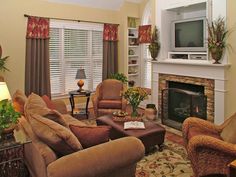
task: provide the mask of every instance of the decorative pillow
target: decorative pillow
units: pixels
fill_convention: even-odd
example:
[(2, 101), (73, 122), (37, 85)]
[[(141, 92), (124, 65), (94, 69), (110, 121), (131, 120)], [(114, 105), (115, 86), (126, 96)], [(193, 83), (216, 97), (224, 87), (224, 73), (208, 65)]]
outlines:
[[(51, 110), (49, 109), (44, 101), (39, 95), (32, 93), (28, 98), (28, 99), (25, 104), (24, 110), (26, 114), (37, 114), (43, 116), (50, 113)], [(28, 116), (27, 117), (28, 119)]]
[[(31, 126), (29, 122), (23, 116), (19, 119), (19, 123), (18, 126), (20, 126), (24, 131), (27, 135), (32, 141), (33, 146), (35, 146), (38, 150), (40, 154), (43, 158), (45, 162), (46, 166), (57, 159), (57, 157), (54, 151), (47, 145), (39, 139), (33, 131)], [(27, 153), (30, 153), (32, 157), (33, 158), (37, 158), (36, 156), (34, 157), (32, 156), (35, 155), (31, 153), (34, 151), (27, 151)], [(27, 147), (24, 148), (28, 148), (28, 145)]]
[(69, 154), (77, 151), (83, 149), (80, 143), (76, 137), (75, 137), (71, 131), (64, 127), (48, 119), (36, 114), (30, 114), (30, 117), (29, 121), (35, 134), (46, 144), (50, 147), (60, 156), (67, 155)]
[(56, 107), (51, 100), (47, 95), (43, 95), (42, 98), (46, 104), (49, 109), (56, 109)]
[(231, 119), (227, 125), (225, 126), (220, 135), (224, 141), (231, 143), (236, 144), (236, 128), (235, 130), (236, 124), (236, 113), (235, 113), (228, 119)]
[(22, 114), (24, 114), (24, 107), (26, 100), (27, 102), (27, 98), (26, 96), (22, 91), (18, 90), (16, 90), (16, 91), (13, 95), (12, 101), (13, 99), (13, 106), (15, 110), (15, 111), (20, 112)]
[(93, 146), (103, 143), (108, 142), (109, 140), (109, 136), (111, 127), (110, 126), (106, 126), (88, 127), (90, 126), (84, 127), (85, 126), (81, 127), (82, 126), (69, 125), (69, 126), (71, 130), (81, 143), (83, 147), (83, 148), (87, 148)]
[(54, 121), (55, 122), (56, 122), (61, 125), (67, 128), (69, 128), (68, 123), (67, 125), (65, 118), (64, 120), (64, 115), (63, 115), (56, 110), (51, 110), (49, 113), (49, 114), (44, 115), (44, 117)]

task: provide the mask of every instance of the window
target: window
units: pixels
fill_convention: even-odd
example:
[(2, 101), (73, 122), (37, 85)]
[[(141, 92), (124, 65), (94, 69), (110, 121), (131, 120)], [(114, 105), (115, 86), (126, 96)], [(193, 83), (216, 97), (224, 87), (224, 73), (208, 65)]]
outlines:
[(142, 45), (143, 51), (143, 63), (144, 63), (143, 67), (144, 65), (143, 70), (143, 84), (142, 82), (143, 87), (147, 88), (151, 88), (151, 81), (152, 75), (151, 70), (152, 72), (151, 63), (151, 56), (148, 48), (149, 44), (142, 44), (143, 46)]
[[(149, 44), (141, 44), (142, 56), (142, 66), (143, 66), (141, 70), (141, 75), (143, 76), (142, 81), (142, 87), (149, 88), (151, 88), (152, 68), (151, 70), (151, 58), (150, 53), (148, 49)], [(142, 19), (142, 25), (146, 25), (151, 24), (151, 6), (150, 1), (149, 1), (146, 6), (144, 10), (143, 16)]]
[(97, 24), (84, 23), (72, 22), (63, 22), (53, 21), (50, 25), (50, 40), (49, 44), (50, 58), (50, 68), (51, 90), (53, 97), (67, 95), (69, 91), (78, 89), (77, 85), (77, 81), (75, 78), (77, 69), (81, 68), (85, 69), (86, 79), (83, 81), (85, 82), (84, 89), (95, 90), (96, 86), (102, 81), (102, 74), (103, 52), (103, 25)]

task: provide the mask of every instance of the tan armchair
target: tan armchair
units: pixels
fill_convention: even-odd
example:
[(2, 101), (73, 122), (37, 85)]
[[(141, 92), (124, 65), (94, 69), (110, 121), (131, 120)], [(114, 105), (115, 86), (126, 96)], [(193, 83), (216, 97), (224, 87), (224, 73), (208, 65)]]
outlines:
[(119, 110), (126, 111), (127, 101), (122, 97), (121, 92), (124, 90), (125, 86), (122, 82), (114, 79), (108, 79), (106, 80), (105, 80), (97, 86), (95, 95), (94, 96), (92, 100), (93, 104), (95, 117), (102, 116), (100, 115), (110, 114), (115, 111)]
[(195, 177), (197, 177), (214, 174), (224, 174), (224, 175), (228, 174), (228, 169), (227, 165), (235, 159), (236, 159), (236, 144), (231, 143), (227, 142), (222, 139), (222, 132), (230, 123), (234, 116), (228, 119), (221, 125), (215, 125), (208, 121), (197, 118), (191, 117), (186, 119), (183, 124), (183, 128), (182, 128), (185, 145), (189, 158), (191, 162)]

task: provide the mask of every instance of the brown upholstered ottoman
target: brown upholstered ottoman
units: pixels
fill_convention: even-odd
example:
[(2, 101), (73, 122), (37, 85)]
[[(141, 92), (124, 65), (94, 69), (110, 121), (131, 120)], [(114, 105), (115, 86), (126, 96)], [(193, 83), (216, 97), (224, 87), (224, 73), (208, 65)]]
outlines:
[(146, 151), (146, 153), (150, 151), (155, 145), (158, 145), (161, 150), (162, 145), (164, 141), (165, 133), (165, 128), (151, 121), (146, 121), (144, 122), (145, 126), (145, 129), (144, 129), (124, 130), (124, 122), (120, 122), (114, 121), (113, 120), (111, 115), (105, 115), (105, 116), (98, 117), (96, 121), (98, 125), (108, 125), (112, 127), (110, 134), (110, 138), (113, 139), (111, 140), (127, 136), (133, 136), (139, 138), (143, 143), (145, 147)]

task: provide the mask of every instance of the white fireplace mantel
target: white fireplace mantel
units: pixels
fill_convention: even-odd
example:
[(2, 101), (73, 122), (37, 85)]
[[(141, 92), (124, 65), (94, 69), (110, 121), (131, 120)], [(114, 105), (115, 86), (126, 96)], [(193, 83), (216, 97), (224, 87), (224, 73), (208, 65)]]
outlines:
[(230, 66), (230, 64), (214, 64), (210, 63), (207, 61), (195, 61), (177, 60), (175, 61), (167, 59), (166, 60), (154, 61), (152, 63), (152, 100), (157, 106), (160, 101), (161, 101), (159, 97), (158, 99), (159, 92), (158, 94), (159, 82), (159, 75), (160, 73), (165, 74), (185, 76), (196, 77), (201, 78), (212, 79), (215, 81), (214, 90), (214, 111), (215, 115), (214, 119), (214, 123), (219, 124), (223, 123), (224, 122), (225, 114), (225, 99), (227, 91), (227, 87), (226, 89), (227, 83), (227, 77), (226, 72), (227, 70)]

